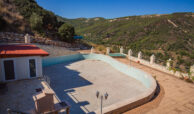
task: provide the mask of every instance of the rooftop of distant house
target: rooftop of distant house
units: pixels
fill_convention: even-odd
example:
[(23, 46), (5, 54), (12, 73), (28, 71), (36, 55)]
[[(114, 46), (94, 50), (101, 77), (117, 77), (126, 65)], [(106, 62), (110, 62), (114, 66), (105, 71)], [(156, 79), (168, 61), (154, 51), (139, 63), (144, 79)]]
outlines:
[(35, 45), (29, 44), (3, 44), (1, 45), (0, 46), (0, 58), (18, 57), (31, 56), (48, 56), (49, 54), (49, 53), (41, 49)]

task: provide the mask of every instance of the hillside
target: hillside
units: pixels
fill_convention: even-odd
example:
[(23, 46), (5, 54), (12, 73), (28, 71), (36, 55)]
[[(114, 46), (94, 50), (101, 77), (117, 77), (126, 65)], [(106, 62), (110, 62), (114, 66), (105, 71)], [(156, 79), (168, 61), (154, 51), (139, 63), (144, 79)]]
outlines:
[[(103, 47), (107, 46), (111, 47), (111, 51), (118, 52), (120, 46), (124, 47), (126, 54), (128, 49), (132, 49), (134, 56), (137, 56), (137, 52), (141, 50), (143, 53), (143, 58), (148, 60), (151, 54), (155, 54), (157, 59), (156, 63), (165, 64), (167, 59), (171, 58), (174, 61), (173, 66), (176, 70), (189, 71), (189, 67), (194, 64), (194, 13), (177, 13), (162, 15), (155, 15), (133, 16), (124, 17), (112, 19), (106, 19), (101, 17), (91, 18), (87, 18), (69, 19), (61, 17), (56, 15), (52, 12), (46, 10), (38, 5), (35, 0), (0, 0), (0, 32), (30, 33), (30, 34), (44, 37), (55, 40), (59, 40), (72, 43), (74, 42), (73, 37), (76, 34), (84, 36), (84, 41), (88, 43), (88, 44), (92, 43), (95, 45), (102, 45), (99, 50), (103, 50)], [(76, 32), (74, 32), (74, 27)]]
[(74, 29), (72, 26), (65, 23), (57, 20), (57, 16), (52, 12), (44, 9), (37, 4), (35, 0), (1, 0), (0, 3), (0, 31), (3, 32), (11, 32), (24, 33), (28, 33), (40, 36), (47, 37), (48, 37), (55, 40), (61, 40), (67, 42), (72, 42), (72, 41), (74, 34)]
[(16, 7), (8, 3), (3, 0), (1, 0), (0, 3), (0, 31), (5, 31), (20, 32), (29, 32), (29, 27), (26, 23), (22, 15), (21, 16), (17, 10), (16, 12)]
[(127, 49), (132, 49), (134, 53), (134, 56), (137, 56), (137, 52), (141, 50), (143, 53), (143, 58), (148, 59), (150, 55), (154, 53), (157, 59), (157, 62), (161, 64), (165, 64), (166, 60), (170, 58), (174, 60), (173, 67), (177, 69), (177, 70), (188, 71), (190, 66), (194, 64), (194, 13), (173, 13), (175, 14), (161, 15), (154, 15), (134, 16), (124, 17), (112, 19), (96, 18), (86, 19), (88, 18), (70, 19), (64, 19), (65, 22), (71, 24), (75, 27), (76, 33), (84, 36), (86, 41), (106, 46), (111, 46), (112, 50), (118, 52), (119, 46), (124, 46), (127, 54)]

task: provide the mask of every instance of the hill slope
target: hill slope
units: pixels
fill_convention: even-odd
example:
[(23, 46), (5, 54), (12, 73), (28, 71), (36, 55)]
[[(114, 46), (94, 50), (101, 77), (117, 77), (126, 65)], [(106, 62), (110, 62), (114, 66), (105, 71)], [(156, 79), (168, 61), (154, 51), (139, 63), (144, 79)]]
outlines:
[[(57, 16), (52, 12), (44, 9), (37, 4), (35, 0), (1, 0), (0, 3), (0, 31), (15, 32), (25, 33), (29, 33), (51, 38), (51, 39), (67, 41), (68, 38), (72, 38), (74, 34), (74, 29), (72, 26), (68, 25), (65, 23), (57, 20)], [(61, 30), (62, 31), (61, 34), (60, 35), (59, 28), (62, 27)], [(61, 36), (62, 32), (66, 35)], [(63, 24), (63, 28), (62, 26)]]
[(28, 32), (28, 30), (27, 30), (29, 27), (26, 23), (22, 15), (21, 16), (17, 10), (16, 12), (16, 7), (11, 4), (8, 4), (10, 3), (3, 1), (5, 0), (1, 0), (0, 3), (0, 31), (5, 31), (20, 32)]
[(131, 49), (134, 51), (134, 55), (137, 55), (137, 52), (141, 50), (143, 53), (145, 59), (149, 59), (149, 56), (153, 53), (155, 54), (158, 61), (158, 63), (165, 64), (166, 60), (170, 58), (174, 60), (174, 64), (173, 65), (177, 70), (188, 71), (189, 67), (194, 64), (194, 13), (173, 13), (175, 14), (163, 15), (156, 15), (134, 16), (124, 17), (113, 19), (96, 18), (88, 19), (84, 18), (74, 19), (69, 20), (64, 18), (64, 21), (70, 24), (74, 25), (76, 32), (81, 35), (85, 36), (85, 41), (92, 42), (98, 44), (102, 44), (106, 46), (111, 46), (113, 51), (118, 50), (118, 46), (124, 46), (125, 50)]

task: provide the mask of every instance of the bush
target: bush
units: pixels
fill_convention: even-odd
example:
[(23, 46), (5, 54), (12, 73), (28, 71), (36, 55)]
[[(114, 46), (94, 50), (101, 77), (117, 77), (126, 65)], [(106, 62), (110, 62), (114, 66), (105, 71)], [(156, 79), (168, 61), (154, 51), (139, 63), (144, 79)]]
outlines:
[(74, 33), (74, 28), (73, 27), (66, 24), (65, 24), (61, 25), (62, 26), (58, 29), (58, 33), (61, 37), (59, 38), (63, 41), (72, 42), (75, 40), (73, 39)]
[(58, 28), (63, 24), (60, 22), (58, 22), (57, 17), (53, 12), (49, 11), (46, 10), (41, 7), (37, 4), (36, 0), (10, 0), (12, 4), (14, 4), (19, 12), (24, 18), (27, 22), (29, 22), (32, 29), (35, 30), (41, 34), (45, 35), (52, 34), (52, 36), (57, 36), (57, 32)]
[(194, 76), (193, 76), (191, 78), (194, 82)]
[(35, 30), (40, 33), (42, 30), (42, 23), (43, 25), (42, 17), (35, 13), (33, 13), (30, 18), (30, 25), (31, 29)]
[(189, 55), (186, 51), (182, 50), (180, 50), (179, 53), (181, 56), (188, 56)]
[(58, 23), (57, 18), (52, 12), (46, 11), (43, 13), (43, 17), (42, 21), (43, 19), (43, 24), (44, 28), (48, 29), (49, 30), (54, 30), (56, 26), (57, 27), (60, 23)]
[(194, 59), (194, 53), (192, 53), (188, 56), (192, 59)]
[(184, 63), (184, 60), (179, 56), (177, 56), (177, 64), (179, 65)]

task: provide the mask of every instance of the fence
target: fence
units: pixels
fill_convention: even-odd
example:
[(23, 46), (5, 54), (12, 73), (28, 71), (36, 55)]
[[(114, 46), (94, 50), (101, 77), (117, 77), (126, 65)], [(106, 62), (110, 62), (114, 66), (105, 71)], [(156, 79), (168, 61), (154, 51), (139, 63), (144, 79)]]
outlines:
[[(190, 77), (190, 74), (189, 73), (185, 73), (178, 71), (174, 70), (171, 66), (173, 61), (170, 59), (166, 61), (159, 59), (155, 59), (155, 56), (153, 55), (148, 58), (149, 57), (144, 57), (143, 59), (142, 54), (141, 52), (137, 53), (134, 55), (134, 52), (133, 54), (131, 49), (130, 51), (129, 49), (128, 54), (124, 54), (123, 52), (123, 54), (128, 57), (129, 60), (140, 63), (141, 64), (145, 65), (154, 69), (157, 69), (158, 70), (174, 76), (179, 77)], [(191, 66), (190, 69), (190, 71), (193, 71), (194, 69), (194, 67)], [(159, 64), (159, 63), (163, 63), (163, 64), (163, 65)], [(191, 72), (191, 75), (193, 75), (194, 73), (192, 74)], [(123, 51), (122, 47), (121, 50)], [(134, 56), (136, 55), (137, 55), (139, 56)], [(165, 66), (163, 66), (164, 64), (165, 64)], [(150, 61), (149, 59), (150, 57)]]
[(54, 40), (47, 38), (35, 36), (30, 35), (26, 34), (25, 36), (25, 34), (20, 34), (12, 32), (0, 32), (0, 42), (3, 43), (9, 43), (7, 42), (16, 43), (23, 43), (27, 42), (25, 40), (26, 35), (31, 39), (30, 40), (30, 42), (35, 43), (43, 44), (48, 45), (52, 45), (57, 46), (70, 48), (75, 47), (80, 47), (80, 45), (78, 44), (72, 44), (56, 40)]

